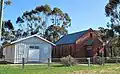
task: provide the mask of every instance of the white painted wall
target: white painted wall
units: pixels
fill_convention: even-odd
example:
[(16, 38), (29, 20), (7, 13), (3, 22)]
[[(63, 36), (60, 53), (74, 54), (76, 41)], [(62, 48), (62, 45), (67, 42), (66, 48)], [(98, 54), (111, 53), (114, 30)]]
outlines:
[[(32, 38), (27, 39), (19, 42), (15, 44), (15, 62), (13, 63), (20, 63), (23, 61), (19, 59), (22, 59), (23, 56), (25, 58), (25, 62), (28, 62), (30, 60), (28, 58), (29, 54), (29, 50), (30, 50), (32, 49), (28, 47), (31, 46), (39, 46), (39, 52), (40, 50), (39, 55), (39, 59), (41, 60), (37, 61), (36, 59), (36, 63), (37, 62), (47, 63), (48, 61), (47, 57), (48, 58), (51, 58), (52, 45), (36, 37), (32, 37)], [(21, 47), (22, 46), (24, 47), (20, 49), (23, 49), (24, 54), (19, 54), (19, 47)], [(36, 58), (38, 57), (37, 55)], [(33, 54), (35, 54), (34, 52)], [(51, 59), (50, 60), (51, 62)]]
[[(29, 54), (29, 50), (34, 50), (28, 47), (33, 46), (39, 46), (39, 55), (40, 56), (36, 55), (36, 59), (38, 56), (40, 60), (36, 60), (36, 62), (47, 63), (48, 62), (48, 58), (50, 58), (50, 63), (51, 61), (51, 57), (52, 49), (52, 45), (36, 37), (31, 37), (33, 38), (24, 39), (26, 40), (20, 41), (18, 42), (13, 45), (12, 45), (5, 47), (3, 53), (5, 56), (6, 61), (14, 63), (22, 63), (22, 59), (24, 56), (26, 64), (28, 61), (29, 63), (29, 58), (28, 60)], [(37, 53), (32, 53), (34, 55)], [(32, 60), (34, 60), (33, 58)]]

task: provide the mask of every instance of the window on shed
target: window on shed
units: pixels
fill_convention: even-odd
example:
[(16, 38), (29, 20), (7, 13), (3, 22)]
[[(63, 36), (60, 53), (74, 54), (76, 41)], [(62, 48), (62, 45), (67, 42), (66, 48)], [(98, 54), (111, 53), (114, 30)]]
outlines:
[(39, 49), (39, 46), (29, 46), (29, 48), (34, 49)]
[(35, 49), (39, 49), (39, 46), (35, 46)]
[(34, 46), (29, 46), (29, 48), (34, 48)]

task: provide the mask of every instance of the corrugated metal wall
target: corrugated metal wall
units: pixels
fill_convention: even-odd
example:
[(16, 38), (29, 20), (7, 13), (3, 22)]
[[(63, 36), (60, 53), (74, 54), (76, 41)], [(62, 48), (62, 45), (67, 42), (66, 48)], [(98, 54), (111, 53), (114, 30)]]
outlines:
[[(37, 60), (38, 58), (37, 59), (38, 55), (36, 55), (36, 59), (35, 58), (30, 57), (32, 58), (31, 59), (34, 63), (35, 61), (36, 60), (36, 62), (40, 62), (44, 63), (48, 62), (48, 59), (46, 58), (51, 58), (51, 50), (52, 50), (51, 46), (52, 48), (51, 44), (48, 43), (43, 41), (36, 37), (32, 37), (32, 38), (24, 40), (25, 41), (21, 41), (17, 43), (16, 42), (15, 49), (16, 47), (15, 52), (16, 52), (15, 56), (16, 60), (15, 58), (15, 63), (20, 63), (23, 61), (18, 59), (21, 59), (23, 56), (25, 58), (25, 62), (30, 62), (30, 58), (29, 60), (30, 56), (29, 51), (32, 50), (37, 50), (33, 48), (33, 49), (29, 47), (32, 46), (39, 46), (39, 60)], [(19, 48), (20, 46), (20, 49), (23, 49), (24, 54), (18, 54), (20, 53)]]

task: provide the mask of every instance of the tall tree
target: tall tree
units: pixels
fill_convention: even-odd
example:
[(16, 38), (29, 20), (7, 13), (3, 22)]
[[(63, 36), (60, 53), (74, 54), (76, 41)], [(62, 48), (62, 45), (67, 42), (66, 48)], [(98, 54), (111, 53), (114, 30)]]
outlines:
[(111, 42), (112, 45), (112, 49), (113, 47), (114, 51), (117, 51), (119, 53), (117, 50), (119, 49), (120, 52), (120, 45), (119, 47), (120, 41), (119, 42), (120, 36), (120, 0), (109, 0), (109, 1), (105, 7), (106, 17), (108, 17), (110, 20), (109, 24), (107, 25), (114, 33), (115, 34), (117, 35), (112, 38), (112, 44)]
[[(2, 27), (1, 25), (2, 29), (1, 31), (3, 31), (1, 33), (2, 37), (1, 35), (1, 40), (3, 40), (3, 42), (8, 40), (8, 37), (10, 37), (11, 33), (10, 35), (9, 33), (13, 32), (14, 28), (13, 25), (10, 20), (8, 20), (6, 21), (1, 19), (2, 21)], [(10, 0), (4, 0), (4, 5), (3, 9), (7, 8), (6, 7), (11, 5), (12, 1)], [(1, 2), (1, 1), (0, 0), (0, 2)], [(9, 38), (9, 39), (10, 39), (11, 38)]]
[(22, 37), (24, 33), (25, 35), (26, 36), (36, 34), (38, 34), (51, 41), (54, 42), (59, 39), (61, 35), (63, 35), (67, 33), (67, 29), (70, 25), (71, 20), (68, 14), (66, 13), (62, 13), (64, 12), (60, 9), (55, 7), (56, 8), (50, 9), (52, 8), (48, 5), (40, 5), (42, 6), (38, 6), (34, 9), (33, 10), (24, 12), (22, 16), (17, 18), (17, 19), (16, 23), (20, 25), (19, 26), (22, 28), (18, 29), (22, 31), (22, 35), (21, 33)]
[(120, 34), (120, 0), (109, 0), (108, 4), (105, 6), (105, 8), (106, 16), (110, 18), (109, 26), (116, 32)]
[[(0, 0), (0, 5), (1, 5), (0, 9), (0, 45), (2, 41), (1, 40), (3, 40), (4, 38), (4, 42), (6, 38), (5, 37), (7, 36), (4, 34), (10, 33), (5, 30), (5, 28), (4, 24), (5, 26), (5, 21), (3, 19), (3, 9), (7, 8), (5, 7), (11, 5), (12, 1), (11, 3), (11, 0)], [(0, 48), (0, 57), (1, 59), (3, 55), (2, 52), (2, 45)], [(9, 27), (11, 26), (7, 26), (9, 30), (10, 29), (13, 29), (13, 26)], [(10, 25), (10, 21), (7, 21), (6, 23), (8, 24), (9, 23)], [(5, 5), (4, 6), (4, 4), (5, 4)]]
[(52, 12), (51, 11), (51, 16), (52, 20), (51, 18), (52, 22), (52, 25), (51, 25), (46, 29), (45, 36), (48, 40), (55, 42), (59, 39), (61, 35), (67, 34), (67, 29), (65, 28), (69, 28), (67, 27), (71, 26), (71, 20), (68, 14), (67, 13), (63, 13), (59, 8), (54, 8)]

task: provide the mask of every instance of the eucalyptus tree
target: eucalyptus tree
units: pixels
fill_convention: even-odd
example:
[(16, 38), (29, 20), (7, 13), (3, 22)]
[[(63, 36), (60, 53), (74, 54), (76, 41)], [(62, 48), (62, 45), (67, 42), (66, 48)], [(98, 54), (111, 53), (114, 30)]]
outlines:
[(109, 0), (108, 4), (105, 6), (105, 8), (106, 16), (110, 18), (109, 26), (116, 32), (119, 34), (120, 34), (120, 0)]
[(56, 7), (52, 9), (49, 5), (43, 5), (39, 6), (35, 7), (37, 8), (30, 10), (32, 11), (26, 11), (21, 15), (23, 16), (19, 16), (17, 19), (16, 23), (19, 24), (20, 28), (20, 29), (22, 32), (21, 36), (22, 35), (23, 37), (25, 33), (25, 36), (36, 34), (38, 34), (47, 39), (53, 42), (54, 42), (59, 39), (61, 35), (63, 35), (67, 33), (67, 29), (70, 25), (71, 20), (68, 14), (66, 13), (62, 13), (64, 12), (60, 9)]
[(63, 35), (67, 34), (67, 32), (68, 32), (66, 28), (70, 27), (71, 25), (71, 20), (68, 14), (67, 13), (63, 13), (59, 8), (54, 8), (51, 13), (52, 26), (51, 24), (47, 29), (45, 33), (45, 37), (49, 40), (53, 42), (55, 42)]
[(119, 54), (120, 56), (120, 52), (119, 53), (118, 50), (120, 51), (120, 46), (119, 47), (120, 43), (120, 40), (119, 42), (120, 36), (120, 0), (109, 0), (109, 1), (105, 7), (106, 18), (107, 16), (110, 20), (108, 25), (107, 26), (112, 30), (114, 34), (115, 34), (117, 35), (112, 38), (112, 44), (111, 42), (112, 48), (113, 50), (114, 48), (114, 53)]

